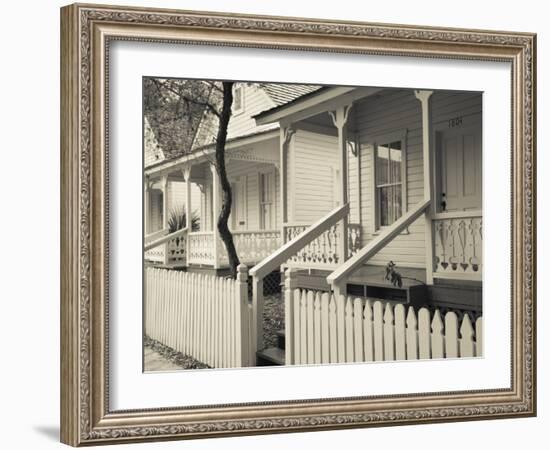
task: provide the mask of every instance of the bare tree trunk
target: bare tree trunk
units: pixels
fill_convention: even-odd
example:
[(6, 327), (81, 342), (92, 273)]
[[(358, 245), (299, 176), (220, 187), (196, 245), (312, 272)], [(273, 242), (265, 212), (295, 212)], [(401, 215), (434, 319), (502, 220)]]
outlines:
[(222, 191), (222, 199), (221, 210), (217, 221), (217, 225), (220, 236), (226, 248), (230, 268), (232, 277), (235, 278), (237, 273), (237, 268), (240, 263), (233, 240), (233, 236), (228, 227), (228, 220), (231, 212), (232, 202), (232, 192), (230, 183), (228, 179), (225, 163), (225, 148), (228, 126), (231, 115), (231, 110), (233, 99), (233, 95), (232, 90), (234, 82), (223, 82), (223, 101), (222, 110), (219, 119), (219, 125), (216, 142), (215, 156), (217, 173), (219, 178)]

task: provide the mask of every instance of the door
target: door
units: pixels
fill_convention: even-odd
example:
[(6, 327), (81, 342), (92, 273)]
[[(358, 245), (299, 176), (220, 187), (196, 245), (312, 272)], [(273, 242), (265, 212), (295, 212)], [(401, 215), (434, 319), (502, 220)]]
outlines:
[(478, 210), (482, 210), (482, 164), (481, 131), (479, 126), (471, 127), (458, 127), (437, 132), (437, 145), (436, 154), (439, 160), (438, 169), (438, 212)]
[(242, 231), (247, 229), (246, 212), (246, 177), (239, 177), (232, 183), (233, 205), (231, 214), (232, 218), (232, 229), (235, 231)]
[(275, 207), (275, 174), (273, 170), (268, 172), (260, 173), (259, 179), (260, 213), (260, 228), (263, 230), (273, 230), (276, 228)]

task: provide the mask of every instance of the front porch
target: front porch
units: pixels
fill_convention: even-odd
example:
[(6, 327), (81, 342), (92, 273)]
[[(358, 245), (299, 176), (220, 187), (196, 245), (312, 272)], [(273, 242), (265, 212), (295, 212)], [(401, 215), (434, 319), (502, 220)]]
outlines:
[[(220, 213), (223, 194), (212, 152), (207, 149), (146, 174), (145, 192), (146, 228), (144, 258), (147, 265), (174, 269), (199, 270), (209, 270), (222, 273), (229, 267), (227, 252), (218, 231), (216, 223)], [(226, 159), (226, 169), (232, 192), (232, 208), (228, 223), (240, 261), (250, 267), (267, 257), (281, 246), (280, 198), (277, 194), (279, 182), (279, 167), (277, 135), (272, 133), (256, 141), (248, 139), (245, 147), (228, 144)], [(151, 195), (152, 188), (162, 193), (159, 198), (162, 205), (155, 210)], [(178, 185), (178, 197), (168, 195), (169, 186)], [(181, 228), (174, 230), (171, 222), (178, 222)], [(174, 212), (179, 214), (178, 220), (173, 220)], [(249, 145), (260, 145), (257, 149)], [(155, 223), (158, 229), (154, 230)]]

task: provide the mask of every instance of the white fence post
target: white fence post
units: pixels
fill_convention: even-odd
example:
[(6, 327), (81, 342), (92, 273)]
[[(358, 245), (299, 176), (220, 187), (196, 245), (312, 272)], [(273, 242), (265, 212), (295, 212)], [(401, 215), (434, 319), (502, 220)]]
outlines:
[(460, 357), (474, 357), (474, 340), (473, 342), (474, 330), (470, 320), (468, 314), (464, 314), (460, 330), (461, 335), (460, 344)]
[(419, 359), (430, 359), (431, 357), (430, 347), (431, 341), (431, 327), (430, 314), (429, 310), (425, 308), (421, 308), (418, 313), (418, 332), (419, 354)]
[(406, 351), (406, 330), (405, 307), (401, 304), (397, 304), (394, 309), (395, 342), (395, 356), (396, 360), (407, 360)]
[(438, 358), (444, 358), (444, 343), (443, 330), (444, 326), (439, 310), (436, 310), (432, 322), (432, 334), (431, 338), (432, 356), (433, 359)]
[(240, 264), (237, 268), (237, 278), (235, 294), (235, 331), (236, 343), (235, 350), (236, 352), (234, 364), (237, 367), (246, 367), (250, 365), (248, 359), (249, 353), (248, 348), (250, 340), (248, 333), (249, 328), (248, 323), (248, 269), (246, 265)]
[(395, 340), (394, 331), (394, 326), (393, 319), (394, 321), (393, 311), (391, 306), (388, 302), (385, 307), (384, 316), (384, 330), (383, 334), (384, 344), (384, 361), (395, 360), (395, 349), (394, 344)]
[(285, 273), (285, 289), (284, 293), (285, 309), (285, 364), (290, 365), (295, 364), (294, 339), (294, 323), (295, 319), (294, 308), (294, 291), (297, 285), (297, 271), (292, 268), (288, 268)]
[(446, 314), (445, 319), (445, 350), (446, 358), (455, 358), (459, 356), (458, 347), (458, 321), (456, 313), (451, 311)]
[(483, 324), (482, 317), (480, 317), (476, 320), (475, 325), (476, 347), (476, 356), (481, 357), (479, 356), (483, 356)]
[(260, 278), (254, 275), (252, 279), (252, 318), (253, 322), (252, 326), (253, 334), (251, 354), (254, 355), (254, 360), (257, 351), (263, 347), (263, 311), (264, 307), (263, 288), (263, 278)]

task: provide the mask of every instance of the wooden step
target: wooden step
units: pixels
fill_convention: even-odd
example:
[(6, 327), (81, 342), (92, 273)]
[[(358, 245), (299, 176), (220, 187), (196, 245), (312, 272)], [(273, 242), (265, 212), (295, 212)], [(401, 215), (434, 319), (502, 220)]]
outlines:
[(257, 352), (257, 366), (264, 366), (285, 365), (285, 352), (283, 349), (276, 347), (271, 347)]

